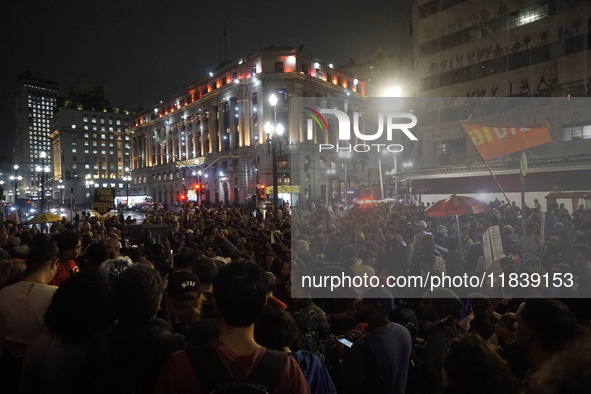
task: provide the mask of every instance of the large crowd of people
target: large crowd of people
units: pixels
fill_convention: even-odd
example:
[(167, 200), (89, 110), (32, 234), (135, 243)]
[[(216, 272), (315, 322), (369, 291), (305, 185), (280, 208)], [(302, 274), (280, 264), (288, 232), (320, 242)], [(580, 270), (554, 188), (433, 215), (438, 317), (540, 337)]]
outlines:
[[(424, 206), (384, 203), (355, 205), (349, 209), (318, 203), (265, 211), (238, 207), (194, 208), (177, 213), (166, 210), (148, 213), (140, 226), (124, 214), (100, 219), (84, 211), (70, 222), (65, 218), (44, 228), (7, 221), (0, 223), (0, 392), (13, 393), (245, 393), (500, 393), (584, 393), (591, 386), (589, 325), (591, 321), (591, 211), (579, 206), (573, 213), (554, 203), (544, 211), (539, 204), (523, 209), (494, 200), (488, 213), (455, 217), (426, 218)], [(421, 297), (408, 298), (387, 287), (364, 287), (323, 299), (294, 284), (309, 271), (384, 278), (393, 275), (407, 275), (482, 273), (569, 273), (573, 284), (556, 288), (526, 287), (506, 294), (475, 288), (467, 295), (442, 286), (427, 290)], [(504, 257), (491, 263), (486, 260), (482, 236), (490, 226), (499, 226)]]

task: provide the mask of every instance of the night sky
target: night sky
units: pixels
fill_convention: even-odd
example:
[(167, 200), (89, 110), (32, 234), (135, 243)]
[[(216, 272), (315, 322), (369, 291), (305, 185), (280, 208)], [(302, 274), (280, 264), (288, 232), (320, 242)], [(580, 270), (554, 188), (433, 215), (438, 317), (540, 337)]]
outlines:
[[(262, 48), (275, 45), (304, 46), (304, 51), (328, 63), (345, 64), (351, 57), (357, 63), (363, 63), (378, 54), (395, 52), (409, 40), (410, 0), (334, 1), (274, 1), (252, 0), (207, 1), (155, 0), (131, 1), (122, 0), (84, 1), (48, 0), (17, 0), (3, 5), (0, 27), (2, 36), (0, 102), (0, 135), (3, 141), (12, 141), (14, 126), (12, 94), (18, 75), (27, 70), (42, 78), (57, 81), (63, 92), (82, 75), (92, 87), (106, 82), (112, 105), (135, 110), (141, 106), (147, 107), (172, 96), (188, 85), (206, 77), (208, 71), (214, 71), (219, 59), (224, 57), (223, 28), (226, 24), (227, 58), (233, 60)], [(12, 143), (2, 143), (0, 147), (0, 156), (10, 156)]]

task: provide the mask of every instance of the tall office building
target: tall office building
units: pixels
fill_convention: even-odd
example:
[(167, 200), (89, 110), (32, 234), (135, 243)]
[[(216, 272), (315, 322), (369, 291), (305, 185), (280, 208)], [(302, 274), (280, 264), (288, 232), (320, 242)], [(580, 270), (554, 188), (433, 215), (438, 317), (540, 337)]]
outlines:
[[(100, 108), (88, 104), (88, 100), (68, 100), (59, 107), (51, 122), (52, 164), (50, 175), (52, 179), (52, 197), (54, 204), (66, 207), (73, 203), (78, 208), (89, 208), (92, 204), (94, 187), (107, 187), (116, 188), (116, 194), (120, 200), (127, 199), (129, 169), (131, 160), (130, 138), (126, 133), (129, 121), (129, 113), (123, 110), (110, 108), (108, 104)], [(103, 99), (99, 96), (87, 96), (95, 103)]]
[[(413, 166), (405, 170), (405, 178), (410, 179), (417, 194), (480, 193), (496, 193), (500, 191), (460, 124), (464, 120), (479, 113), (465, 109), (475, 108), (486, 99), (498, 97), (588, 97), (591, 89), (591, 7), (588, 1), (535, 0), (484, 2), (476, 0), (414, 0), (412, 16), (415, 74), (419, 97), (423, 98), (423, 108), (430, 108), (436, 101), (427, 98), (447, 97), (444, 108), (438, 115), (428, 114), (434, 121), (422, 128), (412, 159)], [(537, 110), (530, 105), (534, 100), (517, 105), (531, 107), (516, 118), (504, 118), (505, 124), (522, 126), (549, 121), (552, 143), (532, 148), (526, 152), (529, 160), (529, 174), (526, 180), (526, 190), (537, 195), (531, 197), (544, 198), (551, 190), (576, 191), (587, 190), (591, 155), (591, 115), (585, 103), (577, 102), (560, 112)], [(489, 163), (507, 192), (519, 192), (519, 152), (493, 159)], [(499, 124), (499, 117), (490, 116), (491, 122)], [(506, 108), (506, 114), (515, 108)]]
[(59, 87), (56, 82), (33, 76), (29, 71), (19, 75), (15, 89), (14, 98), (15, 104), (16, 126), (13, 153), (13, 161), (18, 167), (18, 175), (23, 177), (18, 188), (19, 198), (27, 198), (33, 196), (38, 196), (39, 182), (41, 178), (40, 174), (36, 171), (36, 167), (51, 162), (50, 127), (50, 121), (56, 108), (57, 99), (60, 94)]

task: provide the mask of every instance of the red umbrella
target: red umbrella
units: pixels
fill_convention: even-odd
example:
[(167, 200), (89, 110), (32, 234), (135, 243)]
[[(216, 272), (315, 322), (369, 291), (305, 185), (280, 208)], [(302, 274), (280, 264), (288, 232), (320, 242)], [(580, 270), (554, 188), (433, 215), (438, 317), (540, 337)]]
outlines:
[(424, 215), (426, 217), (436, 217), (460, 215), (482, 213), (490, 211), (489, 205), (481, 201), (471, 197), (453, 195), (448, 198), (437, 202), (425, 210)]

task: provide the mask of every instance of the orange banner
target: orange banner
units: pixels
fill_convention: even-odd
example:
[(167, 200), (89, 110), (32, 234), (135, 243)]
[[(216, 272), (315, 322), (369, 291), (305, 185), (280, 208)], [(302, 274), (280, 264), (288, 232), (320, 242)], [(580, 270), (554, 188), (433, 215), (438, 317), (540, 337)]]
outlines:
[(525, 127), (508, 127), (487, 125), (468, 123), (462, 123), (463, 126), (475, 147), (481, 156), (485, 161), (501, 156), (515, 152), (522, 151), (532, 147), (544, 144), (552, 141), (549, 132), (549, 126), (547, 122), (545, 124)]

